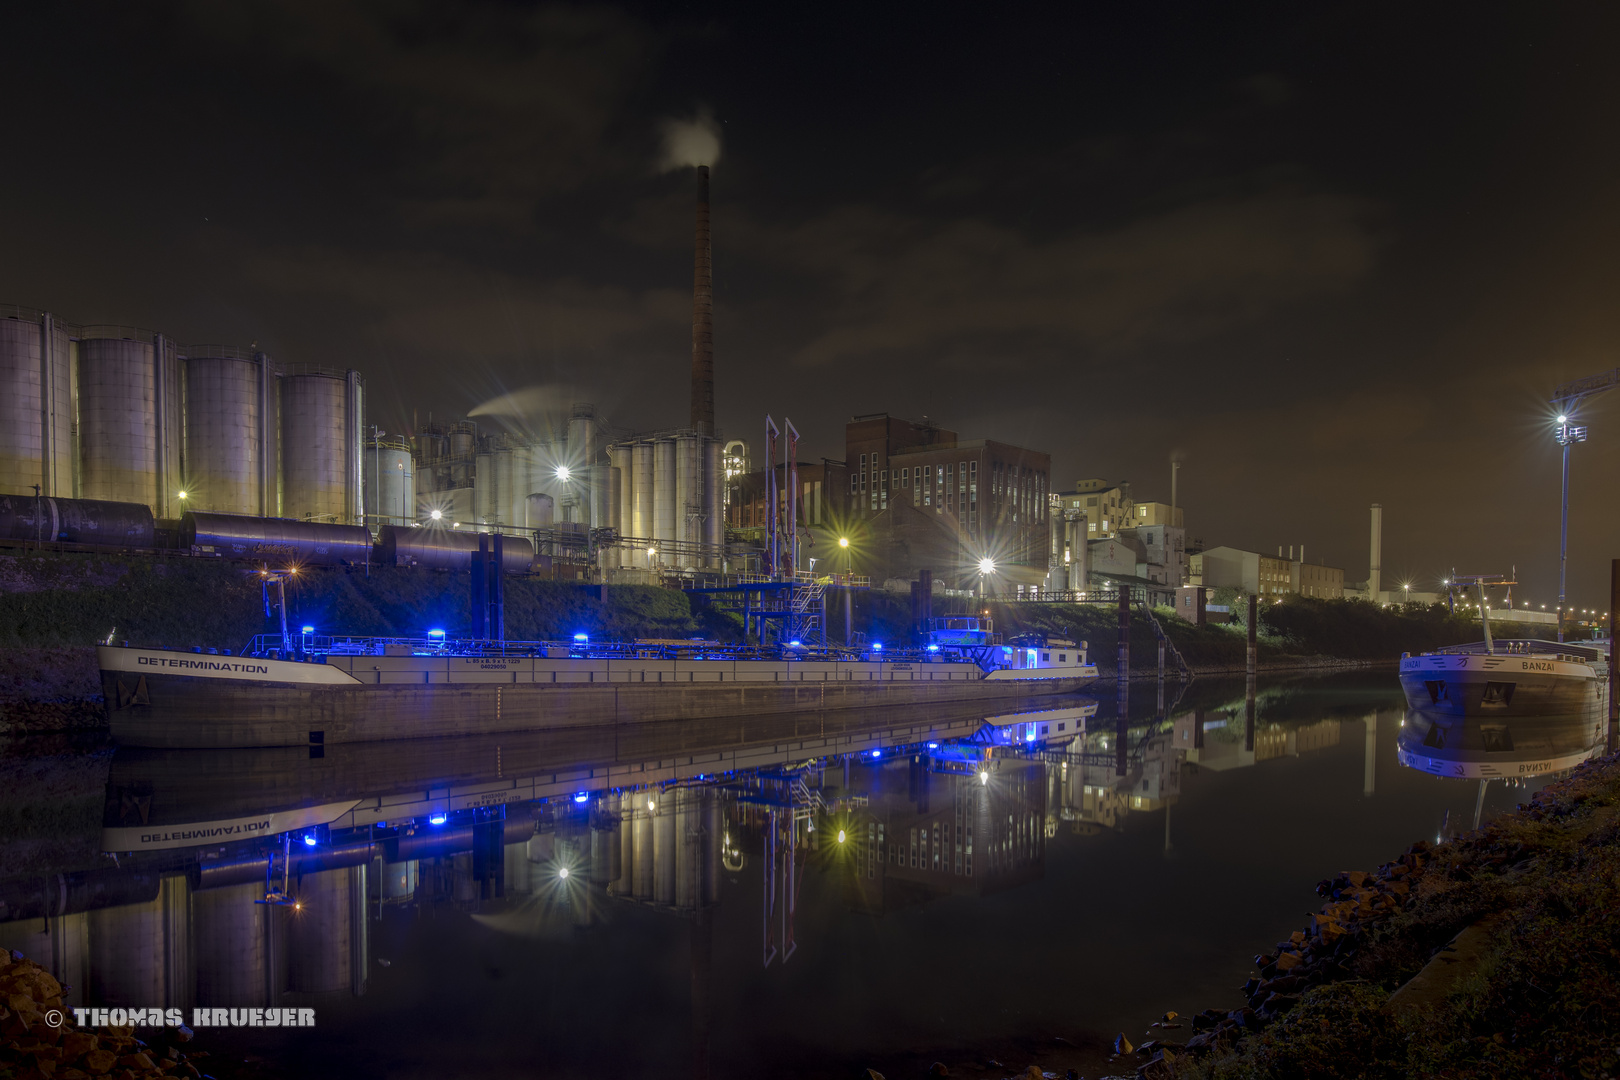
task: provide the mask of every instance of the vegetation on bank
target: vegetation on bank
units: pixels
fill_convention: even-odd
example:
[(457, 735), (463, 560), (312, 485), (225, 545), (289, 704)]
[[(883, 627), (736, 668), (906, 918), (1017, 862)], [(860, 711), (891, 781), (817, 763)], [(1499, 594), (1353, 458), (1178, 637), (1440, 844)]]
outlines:
[[(1589, 763), (1483, 829), (1423, 851), (1415, 860), (1422, 873), (1346, 875), (1325, 883), (1326, 895), (1348, 897), (1353, 908), (1376, 881), (1415, 879), (1388, 916), (1363, 930), (1354, 950), (1336, 950), (1346, 969), (1312, 986), (1292, 987), (1258, 1007), (1275, 1015), (1269, 1026), (1249, 1022), (1255, 1008), (1228, 1012), (1224, 1038), (1211, 1026), (1203, 1047), (1165, 1046), (1151, 1073), (1186, 1080), (1444, 1077), (1460, 1079), (1510, 1077), (1612, 1077), (1620, 1074), (1620, 1044), (1614, 1021), (1620, 1008), (1620, 754)], [(1427, 965), (1467, 927), (1476, 927), (1478, 950), (1473, 961), (1443, 962), (1425, 995), (1392, 994)], [(1276, 967), (1281, 949), (1257, 958)], [(1332, 922), (1316, 916), (1317, 934)]]

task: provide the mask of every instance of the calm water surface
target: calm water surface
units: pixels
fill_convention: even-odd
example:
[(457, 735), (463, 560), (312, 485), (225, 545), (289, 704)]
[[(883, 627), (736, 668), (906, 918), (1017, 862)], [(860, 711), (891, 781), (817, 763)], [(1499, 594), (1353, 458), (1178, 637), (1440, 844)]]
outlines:
[[(56, 968), (74, 987), (72, 1004), (183, 1007), (314, 1006), (315, 1029), (205, 1030), (196, 1044), (214, 1051), (217, 1075), (408, 1077), (555, 1075), (855, 1076), (871, 1065), (895, 1079), (943, 1059), (958, 1074), (1003, 1076), (1035, 1060), (1097, 1076), (1101, 1046), (1123, 1029), (1139, 1042), (1160, 1012), (1235, 1005), (1253, 953), (1297, 928), (1316, 904), (1314, 882), (1340, 869), (1367, 867), (1524, 800), (1538, 786), (1440, 778), (1398, 765), (1404, 705), (1392, 674), (1382, 673), (1260, 684), (1251, 725), (1242, 683), (1199, 682), (1182, 695), (1134, 686), (1123, 723), (1113, 696), (1043, 702), (1066, 712), (1018, 717), (929, 717), (948, 737), (917, 736), (910, 717), (839, 753), (786, 740), (741, 749), (699, 723), (599, 745), (600, 735), (482, 744), (350, 747), (312, 761), (304, 751), (138, 752), (31, 758), (27, 742), (11, 747), (12, 799), (105, 785), (102, 821), (35, 813), (0, 841), (0, 941)], [(273, 851), (279, 886), (285, 841), (191, 842), (112, 859), (102, 827), (182, 837), (189, 826), (254, 820), (289, 829), (306, 860), (288, 881), (300, 907), (264, 905), (263, 854)], [(640, 787), (632, 770), (659, 781), (719, 749), (736, 754), (704, 779)], [(328, 830), (271, 814), (353, 804)], [(614, 788), (574, 776), (614, 768)], [(362, 863), (319, 872), (313, 858), (345, 859)], [(554, 798), (501, 804), (505, 790)]]

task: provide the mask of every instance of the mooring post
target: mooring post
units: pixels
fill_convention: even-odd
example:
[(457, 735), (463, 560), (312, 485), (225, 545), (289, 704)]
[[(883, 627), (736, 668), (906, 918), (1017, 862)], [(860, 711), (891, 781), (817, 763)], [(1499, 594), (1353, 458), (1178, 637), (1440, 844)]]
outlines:
[(1121, 583), (1119, 587), (1118, 602), (1118, 671), (1117, 676), (1121, 684), (1128, 679), (1129, 671), (1130, 629), (1130, 593), (1128, 585)]
[(1247, 646), (1246, 669), (1247, 678), (1252, 681), (1256, 677), (1257, 659), (1257, 619), (1258, 597), (1251, 594), (1248, 598), (1247, 629)]
[(1615, 693), (1620, 689), (1620, 681), (1617, 677), (1617, 662), (1615, 652), (1615, 625), (1620, 616), (1620, 559), (1611, 560), (1611, 598), (1609, 608), (1609, 619), (1610, 625), (1608, 705), (1608, 753), (1614, 753), (1620, 746), (1620, 704)]

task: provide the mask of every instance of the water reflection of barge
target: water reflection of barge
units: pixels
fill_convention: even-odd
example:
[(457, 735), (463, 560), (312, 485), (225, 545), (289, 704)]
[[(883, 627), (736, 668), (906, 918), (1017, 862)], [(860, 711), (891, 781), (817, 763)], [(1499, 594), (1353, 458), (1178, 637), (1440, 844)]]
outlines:
[(1606, 723), (1602, 709), (1591, 708), (1580, 712), (1537, 716), (1449, 716), (1425, 710), (1408, 710), (1397, 740), (1400, 764), (1433, 775), (1463, 779), (1511, 779), (1552, 776), (1565, 772), (1599, 753), (1604, 745)]
[(438, 640), (308, 638), (291, 659), (264, 639), (239, 655), (103, 646), (98, 651), (112, 734), (123, 745), (158, 747), (246, 747), (299, 746), (532, 730), (562, 725), (590, 727), (617, 723), (977, 701), (1013, 694), (1053, 694), (1077, 690), (1097, 677), (1082, 648), (1068, 643), (1041, 648), (931, 646), (925, 650), (844, 652), (787, 647), (767, 650), (700, 645), (686, 647), (549, 643), (446, 642)]

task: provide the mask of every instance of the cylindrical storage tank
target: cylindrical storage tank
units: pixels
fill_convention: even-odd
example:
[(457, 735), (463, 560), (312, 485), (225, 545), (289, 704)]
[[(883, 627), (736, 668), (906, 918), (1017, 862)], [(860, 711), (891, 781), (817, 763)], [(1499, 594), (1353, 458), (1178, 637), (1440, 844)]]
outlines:
[[(653, 538), (662, 546), (677, 539), (677, 458), (676, 441), (672, 439), (659, 439), (654, 444), (653, 509)], [(674, 560), (661, 551), (660, 556), (666, 565), (674, 565)]]
[(352, 523), (363, 511), (360, 483), (360, 398), (357, 375), (331, 372), (308, 371), (282, 377), (281, 391), (283, 490), (283, 514), (295, 520)]
[(369, 440), (364, 452), (365, 506), (367, 521), (373, 528), (386, 524), (408, 525), (414, 520), (416, 499), (414, 458), (408, 442), (402, 438), (382, 437)]
[(555, 519), (554, 498), (550, 495), (541, 493), (531, 493), (525, 499), (526, 508), (525, 523), (529, 529), (550, 529)]
[(630, 808), (630, 797), (620, 800), (621, 810), (617, 832), (619, 847), (618, 863), (612, 884), (609, 891), (620, 896), (633, 895), (633, 884), (635, 861), (634, 834), (634, 815)]
[(476, 424), (470, 421), (461, 421), (450, 426), (448, 440), (450, 456), (454, 458), (470, 458), (474, 453), (476, 441)]
[(675, 535), (681, 546), (676, 562), (682, 569), (696, 567), (695, 548), (701, 541), (701, 513), (700, 490), (702, 458), (700, 440), (695, 436), (682, 436), (676, 440)]
[(591, 834), (590, 861), (590, 879), (593, 884), (605, 885), (613, 880), (611, 850), (618, 847), (618, 838), (611, 829), (597, 823), (592, 825)]
[(265, 503), (266, 488), (273, 490), (274, 462), (278, 456), (274, 428), (265, 423), (266, 413), (275, 414), (275, 384), (264, 376), (269, 358), (229, 346), (203, 345), (188, 347), (185, 368), (185, 436), (182, 474), (186, 509), (238, 514), (273, 515), (275, 507)]
[(48, 313), (19, 311), (0, 320), (0, 492), (31, 493), (37, 484), (43, 496), (73, 496), (72, 447), (72, 383), (71, 344), (67, 332)]
[[(633, 535), (632, 528), (634, 517), (633, 502), (634, 480), (631, 452), (629, 446), (615, 445), (609, 449), (610, 466), (617, 476), (619, 499), (613, 522), (613, 528), (622, 536)], [(631, 550), (629, 546), (620, 545), (618, 565), (625, 566), (633, 565), (629, 558)]]
[(498, 498), (495, 486), (495, 473), (492, 454), (481, 453), (476, 456), (473, 477), (473, 517), (475, 522), (486, 523), (495, 521), (495, 508)]
[(79, 426), (79, 494), (86, 499), (142, 503), (151, 507), (159, 519), (177, 515), (180, 468), (180, 386), (178, 353), (163, 336), (115, 327), (89, 327), (80, 342), (77, 378)]
[(194, 982), (190, 948), (191, 889), (185, 876), (163, 877), (156, 898), (142, 903), (93, 910), (88, 914), (91, 996), (98, 1005), (114, 1006), (190, 1008)]
[(365, 909), (365, 866), (355, 866), (302, 875), (294, 889), (298, 902), (297, 909), (283, 909), (286, 919), (287, 961), (287, 989), (298, 993), (326, 993), (352, 990), (364, 963)]
[(675, 906), (682, 911), (696, 910), (701, 904), (701, 892), (703, 877), (700, 853), (701, 793), (693, 790), (684, 790), (676, 807), (675, 838)]
[(654, 444), (650, 442), (639, 442), (632, 445), (633, 503), (633, 514), (631, 526), (631, 535), (643, 542), (634, 549), (635, 556), (632, 565), (646, 567), (649, 561), (645, 548), (646, 542), (654, 539), (656, 529), (654, 517), (655, 457)]
[(124, 547), (153, 547), (155, 523), (151, 510), (146, 505), (83, 500), (39, 498), (32, 496), (0, 495), (0, 538), (46, 542), (97, 544)]
[(635, 813), (633, 825), (634, 833), (633, 852), (634, 856), (633, 875), (633, 894), (635, 899), (645, 901), (652, 899), (654, 890), (654, 818), (649, 812), (639, 809)]
[(703, 449), (703, 512), (702, 541), (705, 547), (705, 565), (712, 569), (722, 569), (724, 564), (724, 486), (725, 482), (722, 445), (717, 439), (706, 439)]
[(677, 834), (676, 829), (678, 796), (675, 792), (666, 795), (653, 818), (654, 876), (654, 903), (671, 906), (675, 903), (675, 888), (677, 849)]
[(702, 813), (703, 822), (701, 852), (702, 878), (702, 907), (718, 903), (720, 898), (724, 828), (723, 812), (720, 793), (712, 789), (705, 789)]
[(231, 558), (319, 565), (364, 565), (370, 561), (372, 549), (371, 534), (362, 526), (208, 513), (186, 513), (181, 520), (179, 542), (182, 549), (198, 548)]
[(590, 496), (590, 524), (593, 529), (614, 528), (612, 522), (617, 510), (619, 493), (617, 481), (618, 473), (609, 465), (595, 465), (588, 468), (588, 480)]
[(592, 404), (576, 403), (572, 408), (567, 431), (567, 465), (575, 471), (596, 464), (595, 425), (595, 410)]
[(271, 1004), (270, 965), (267, 916), (277, 909), (262, 903), (265, 888), (261, 881), (229, 887), (196, 892), (192, 899), (192, 940), (195, 959), (196, 1003), (204, 1007), (262, 1007)]
[(403, 862), (383, 864), (381, 878), (381, 895), (385, 901), (406, 901), (412, 899), (419, 885), (420, 865), (419, 860), (408, 860)]
[[(414, 565), (426, 568), (464, 571), (471, 569), (471, 554), (478, 550), (478, 533), (437, 527), (407, 528), (384, 526), (379, 530), (380, 561), (385, 565)], [(505, 572), (511, 574), (529, 573), (534, 560), (534, 549), (530, 539), (506, 535), (503, 540), (503, 559)]]
[(494, 450), (490, 456), (493, 473), (491, 486), (492, 498), (491, 514), (487, 522), (492, 525), (511, 525), (514, 520), (514, 503), (512, 497), (512, 480), (513, 456), (510, 449), (502, 447)]

